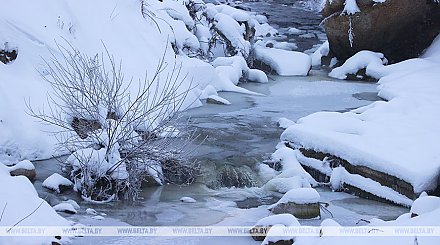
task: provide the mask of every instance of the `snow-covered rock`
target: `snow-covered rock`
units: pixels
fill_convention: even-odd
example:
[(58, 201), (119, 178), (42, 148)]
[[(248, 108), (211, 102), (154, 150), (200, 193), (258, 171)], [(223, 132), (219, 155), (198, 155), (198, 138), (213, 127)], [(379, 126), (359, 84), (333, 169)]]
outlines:
[(53, 190), (59, 193), (61, 192), (61, 189), (71, 187), (73, 186), (73, 183), (68, 179), (64, 177), (57, 173), (54, 173), (43, 181), (42, 186), (49, 189)]
[(286, 214), (281, 214), (273, 215), (260, 219), (253, 227), (250, 231), (250, 233), (253, 239), (257, 241), (263, 241), (271, 228), (272, 227), (277, 225), (281, 225), (285, 227), (301, 226), (298, 220), (291, 214), (284, 213)]
[(310, 70), (311, 64), (311, 58), (307, 55), (303, 53), (294, 51), (290, 51), (279, 49), (273, 48), (255, 47), (255, 56), (256, 60), (261, 62), (273, 69), (278, 75), (285, 76), (293, 76), (297, 75), (306, 76)]
[(11, 167), (9, 167), (10, 174), (13, 176), (25, 176), (31, 181), (35, 179), (36, 175), (36, 173), (34, 165), (28, 160), (24, 160)]
[(65, 202), (63, 202), (54, 206), (53, 207), (54, 210), (58, 212), (62, 212), (70, 214), (76, 214), (77, 212), (77, 211), (71, 203)]
[(276, 203), (268, 207), (271, 212), (276, 214), (287, 213), (293, 214), (297, 218), (307, 219), (314, 218), (320, 216), (320, 207), (319, 203), (320, 197), (319, 193), (313, 188), (297, 188), (291, 190), (284, 194), (282, 198)]

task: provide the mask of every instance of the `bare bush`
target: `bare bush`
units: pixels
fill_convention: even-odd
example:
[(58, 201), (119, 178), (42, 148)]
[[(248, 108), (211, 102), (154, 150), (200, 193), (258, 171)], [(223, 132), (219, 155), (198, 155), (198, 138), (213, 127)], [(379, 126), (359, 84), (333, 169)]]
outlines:
[[(196, 165), (187, 163), (183, 148), (191, 141), (192, 135), (187, 132), (183, 133), (172, 125), (176, 122), (176, 113), (181, 110), (189, 89), (181, 88), (186, 77), (182, 77), (180, 67), (174, 65), (169, 74), (165, 74), (166, 65), (163, 56), (149, 81), (145, 74), (145, 79), (136, 83), (131, 79), (125, 79), (121, 62), (116, 63), (114, 57), (107, 52), (90, 57), (71, 46), (67, 48), (58, 45), (60, 57), (53, 55), (51, 60), (45, 61), (47, 69), (43, 77), (53, 88), (53, 94), (48, 96), (48, 108), (34, 111), (28, 102), (29, 114), (48, 124), (57, 126), (62, 129), (56, 132), (59, 149), (73, 153), (66, 161), (76, 188), (86, 200), (104, 202), (119, 198), (126, 199), (135, 199), (138, 195), (142, 182), (146, 180), (154, 181), (160, 184), (177, 180), (178, 184), (190, 183), (197, 177), (198, 169)], [(182, 180), (169, 173), (176, 175), (185, 173)]]

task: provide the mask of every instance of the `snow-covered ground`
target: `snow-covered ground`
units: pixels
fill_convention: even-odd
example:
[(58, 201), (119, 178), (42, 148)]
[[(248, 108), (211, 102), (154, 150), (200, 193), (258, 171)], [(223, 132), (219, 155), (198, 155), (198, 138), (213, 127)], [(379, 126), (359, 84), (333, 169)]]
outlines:
[[(7, 51), (15, 50), (18, 54), (16, 59), (7, 64), (0, 63), (0, 161), (6, 164), (12, 164), (20, 160), (27, 159), (31, 160), (49, 158), (53, 153), (54, 137), (42, 131), (57, 131), (52, 127), (44, 126), (29, 116), (26, 102), (35, 110), (47, 108), (47, 95), (51, 93), (51, 87), (42, 77), (47, 76), (45, 60), (50, 63), (52, 58), (61, 58), (60, 49), (72, 47), (90, 58), (108, 51), (117, 62), (121, 61), (122, 71), (126, 79), (123, 85), (128, 85), (130, 78), (143, 80), (147, 70), (147, 79), (152, 79), (159, 63), (163, 60), (165, 65), (157, 83), (162, 85), (174, 68), (180, 71), (180, 76), (176, 78), (176, 84), (181, 84), (177, 93), (193, 88), (188, 94), (182, 108), (188, 108), (202, 105), (199, 99), (217, 95), (217, 91), (250, 92), (236, 86), (242, 75), (252, 81), (263, 82), (267, 80), (265, 74), (248, 68), (246, 62), (236, 62), (239, 56), (230, 61), (217, 62), (214, 66), (205, 61), (221, 56), (226, 56), (224, 43), (214, 41), (212, 50), (208, 50), (208, 42), (212, 42), (213, 34), (213, 26), (228, 38), (240, 56), (247, 56), (251, 47), (249, 41), (244, 40), (245, 30), (237, 21), (245, 22), (256, 29), (256, 36), (264, 36), (275, 31), (268, 23), (264, 16), (239, 10), (226, 5), (205, 4), (201, 1), (166, 0), (162, 1), (142, 1), (132, 0), (120, 2), (116, 0), (106, 1), (60, 1), (56, 3), (46, 0), (35, 2), (19, 1), (3, 3), (0, 12), (0, 49)], [(137, 92), (138, 82), (132, 82), (129, 92)], [(186, 5), (193, 6), (194, 14)], [(205, 56), (200, 59), (194, 57)]]

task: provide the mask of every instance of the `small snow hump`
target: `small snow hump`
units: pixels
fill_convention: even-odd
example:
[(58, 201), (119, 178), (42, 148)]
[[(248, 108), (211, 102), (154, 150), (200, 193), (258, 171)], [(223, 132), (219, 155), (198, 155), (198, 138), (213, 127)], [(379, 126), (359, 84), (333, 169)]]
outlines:
[(182, 197), (180, 200), (181, 202), (186, 203), (193, 203), (197, 202), (194, 198), (188, 197)]

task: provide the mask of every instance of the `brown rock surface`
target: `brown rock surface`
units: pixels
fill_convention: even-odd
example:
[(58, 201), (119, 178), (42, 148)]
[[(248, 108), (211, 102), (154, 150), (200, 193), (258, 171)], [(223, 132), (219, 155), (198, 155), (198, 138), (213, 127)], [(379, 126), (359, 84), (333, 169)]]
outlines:
[[(375, 3), (371, 0), (356, 0), (361, 11), (362, 12), (351, 15), (341, 14), (344, 7), (344, 0), (333, 0), (331, 5), (328, 1), (322, 13), (325, 19), (324, 24), (330, 45), (330, 49), (334, 55), (340, 60), (345, 60), (361, 50), (369, 50), (384, 53), (387, 59), (392, 63), (419, 56), (432, 42), (435, 37), (440, 33), (440, 4), (425, 0), (388, 0), (383, 3)], [(350, 21), (352, 28), (352, 32), (354, 36), (352, 46), (350, 44), (349, 37)]]

